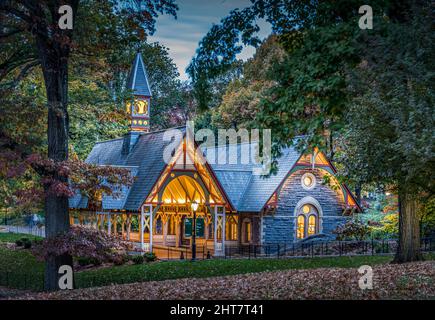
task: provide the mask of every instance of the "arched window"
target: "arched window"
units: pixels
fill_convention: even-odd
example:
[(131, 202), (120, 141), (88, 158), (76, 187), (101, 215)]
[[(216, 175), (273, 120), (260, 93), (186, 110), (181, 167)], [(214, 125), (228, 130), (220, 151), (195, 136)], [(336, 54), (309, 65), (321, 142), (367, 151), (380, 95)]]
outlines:
[(310, 204), (304, 204), (299, 208), (297, 213), (296, 228), (296, 238), (301, 239), (317, 234), (319, 231), (319, 214), (317, 208)]
[(159, 235), (163, 234), (163, 225), (161, 217), (158, 217), (155, 221), (155, 223), (154, 234)]
[(229, 215), (228, 217), (227, 215), (226, 230), (226, 240), (237, 240), (238, 238), (238, 217), (236, 216)]
[(308, 236), (313, 235), (316, 233), (316, 227), (317, 223), (316, 219), (317, 220), (316, 216), (312, 214), (312, 215), (309, 216), (308, 223), (308, 233), (307, 231)]
[(300, 214), (297, 219), (297, 238), (300, 239), (304, 238), (305, 236), (305, 216), (301, 214)]

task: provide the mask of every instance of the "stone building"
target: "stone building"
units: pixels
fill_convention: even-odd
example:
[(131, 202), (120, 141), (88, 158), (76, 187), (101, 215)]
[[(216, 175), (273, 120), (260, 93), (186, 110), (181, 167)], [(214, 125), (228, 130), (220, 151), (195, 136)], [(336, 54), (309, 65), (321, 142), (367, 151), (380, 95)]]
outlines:
[[(241, 143), (229, 146), (218, 147), (215, 153), (218, 157), (222, 154), (219, 149), (236, 151), (236, 162), (210, 161), (208, 148), (197, 152), (199, 147), (194, 143), (189, 143), (187, 128), (174, 128), (171, 141), (167, 139), (169, 130), (150, 132), (150, 109), (152, 102), (152, 95), (145, 67), (141, 55), (137, 53), (127, 85), (134, 92), (134, 101), (127, 104), (127, 110), (131, 115), (131, 129), (124, 137), (96, 143), (86, 161), (94, 164), (127, 168), (135, 178), (134, 185), (123, 187), (118, 197), (103, 195), (91, 200), (79, 193), (70, 199), (71, 222), (95, 227), (138, 243), (146, 250), (189, 247), (194, 233), (198, 246), (205, 247), (216, 256), (223, 254), (226, 246), (250, 244), (291, 243), (321, 234), (331, 237), (333, 230), (354, 212), (361, 210), (350, 190), (335, 178), (336, 170), (322, 152), (304, 154), (293, 148), (285, 148), (278, 160), (278, 173), (267, 176), (255, 174), (259, 164), (241, 163), (242, 154), (252, 151), (252, 144)], [(165, 151), (171, 143), (175, 151), (165, 158)], [(324, 184), (325, 177), (330, 181)]]

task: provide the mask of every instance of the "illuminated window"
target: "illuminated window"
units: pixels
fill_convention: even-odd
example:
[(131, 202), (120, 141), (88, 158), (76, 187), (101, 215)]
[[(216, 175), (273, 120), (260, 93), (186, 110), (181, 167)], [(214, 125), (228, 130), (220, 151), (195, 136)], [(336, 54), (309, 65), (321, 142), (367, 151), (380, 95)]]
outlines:
[(244, 243), (248, 243), (251, 242), (252, 238), (252, 232), (251, 223), (250, 219), (245, 219), (243, 223), (242, 229), (243, 235), (243, 241)]
[(302, 176), (301, 181), (302, 187), (307, 190), (310, 190), (314, 188), (316, 183), (316, 179), (314, 175), (311, 173), (306, 173)]
[(137, 124), (137, 120), (133, 120), (133, 124), (136, 125)]
[(313, 205), (309, 204), (305, 204), (299, 209), (298, 214), (296, 221), (296, 238), (301, 239), (317, 234), (319, 231), (319, 215), (317, 209)]
[(308, 221), (308, 236), (313, 235), (316, 233), (316, 216), (314, 215), (310, 215)]
[(238, 228), (237, 217), (235, 216), (228, 216), (227, 222), (226, 225), (226, 240), (237, 240), (238, 238)]
[(146, 100), (139, 100), (135, 101), (135, 106), (134, 104), (135, 110), (135, 114), (146, 114), (148, 111), (148, 101)]
[(131, 112), (131, 102), (127, 102), (126, 107), (126, 111), (129, 115)]
[(167, 234), (170, 235), (175, 235), (176, 233), (176, 223), (174, 215), (169, 215), (168, 221)]
[(305, 236), (305, 216), (303, 215), (299, 215), (297, 219), (297, 238), (299, 239), (303, 239)]

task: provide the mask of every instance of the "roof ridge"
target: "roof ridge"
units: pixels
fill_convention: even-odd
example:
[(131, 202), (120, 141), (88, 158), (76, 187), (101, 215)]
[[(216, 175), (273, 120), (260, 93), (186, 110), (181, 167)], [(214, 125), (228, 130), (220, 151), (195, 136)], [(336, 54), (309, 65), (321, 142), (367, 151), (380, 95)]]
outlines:
[(176, 129), (183, 128), (187, 127), (184, 125), (180, 125), (182, 126), (178, 126), (169, 128), (160, 129), (155, 131), (143, 132), (142, 131), (140, 135), (143, 136), (141, 135), (146, 135), (156, 133), (160, 133), (164, 131)]
[(249, 180), (247, 184), (246, 185), (245, 189), (239, 199), (238, 204), (237, 202), (237, 206), (239, 209), (239, 204), (242, 203), (243, 203), (245, 195), (252, 181), (254, 175), (252, 173), (249, 178)]
[(119, 138), (115, 138), (107, 140), (99, 141), (98, 141), (94, 143), (97, 144), (105, 143), (113, 141), (125, 139), (122, 137), (117, 137)]

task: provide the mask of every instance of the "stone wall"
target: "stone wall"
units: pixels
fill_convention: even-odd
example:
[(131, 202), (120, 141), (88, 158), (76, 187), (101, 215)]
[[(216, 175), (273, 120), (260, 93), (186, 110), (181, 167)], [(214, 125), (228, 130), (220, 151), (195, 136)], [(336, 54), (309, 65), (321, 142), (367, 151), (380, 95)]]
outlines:
[[(332, 232), (339, 224), (344, 223), (347, 218), (342, 216), (344, 205), (343, 196), (341, 190), (335, 190), (330, 186), (322, 184), (323, 178), (326, 172), (321, 169), (316, 168), (313, 170), (305, 169), (294, 172), (284, 183), (278, 195), (278, 206), (274, 213), (263, 216), (262, 243), (277, 243), (292, 242), (296, 240), (295, 209), (299, 201), (306, 197), (311, 197), (315, 199), (321, 207), (320, 218), (320, 233), (332, 235)], [(310, 190), (305, 190), (301, 184), (301, 177), (307, 172), (311, 172), (316, 178), (316, 184), (314, 188)]]

